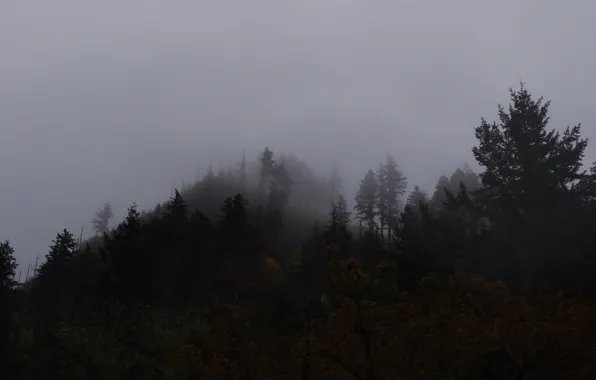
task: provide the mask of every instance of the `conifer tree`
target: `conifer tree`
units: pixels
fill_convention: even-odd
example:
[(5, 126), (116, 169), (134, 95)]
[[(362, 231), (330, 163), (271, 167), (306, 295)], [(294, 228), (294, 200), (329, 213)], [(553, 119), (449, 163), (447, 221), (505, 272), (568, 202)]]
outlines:
[(326, 234), (327, 243), (330, 244), (337, 243), (341, 245), (346, 243), (351, 237), (349, 227), (351, 220), (350, 218), (351, 214), (348, 210), (345, 198), (340, 193), (336, 202), (332, 206), (330, 214), (330, 224), (329, 229)]
[(245, 197), (246, 195), (246, 189), (247, 191), (246, 185), (247, 187), (246, 180), (246, 168), (245, 151), (243, 151), (242, 159), (240, 169), (240, 188), (241, 192)]
[(260, 157), (260, 167), (259, 188), (259, 192), (263, 195), (267, 181), (271, 179), (273, 175), (275, 168), (275, 164), (274, 155), (272, 151), (271, 151), (267, 146)]
[(140, 226), (140, 219), (141, 217), (137, 209), (136, 202), (132, 202), (134, 203), (129, 207), (127, 211), (127, 215), (123, 224), (122, 223), (123, 231), (130, 234), (135, 233), (139, 230)]
[(435, 213), (443, 209), (444, 205), (447, 200), (447, 194), (450, 184), (449, 178), (445, 176), (441, 176), (438, 181), (436, 185), (435, 190), (432, 197), (430, 202), (431, 208)]
[(92, 221), (93, 228), (97, 234), (102, 235), (108, 231), (109, 223), (110, 220), (113, 216), (112, 207), (110, 202), (106, 202), (103, 207), (96, 212), (95, 217)]
[(15, 272), (17, 267), (16, 260), (14, 256), (14, 250), (9, 241), (8, 240), (0, 243), (0, 293), (4, 294), (5, 293), (14, 290), (18, 284), (15, 278), (16, 273)]
[(378, 179), (378, 204), (379, 216), (381, 227), (381, 235), (385, 227), (387, 227), (387, 237), (390, 242), (391, 238), (391, 232), (394, 228), (397, 222), (399, 211), (399, 197), (405, 194), (407, 186), (407, 180), (399, 168), (394, 158), (388, 154), (386, 158), (386, 162), (381, 166), (377, 175)]
[(548, 128), (550, 102), (533, 98), (522, 82), (520, 90), (510, 90), (510, 103), (507, 109), (498, 105), (499, 122), (488, 123), (484, 118), (474, 132), (479, 143), (472, 150), (477, 162), (486, 169), (481, 173), (482, 187), (475, 195), (491, 225), (491, 231), (501, 237), (499, 242), (508, 245), (500, 248), (509, 255), (508, 271), (518, 276), (541, 278), (561, 286), (572, 286), (577, 279), (579, 269), (570, 263), (576, 262), (589, 263), (585, 256), (588, 252), (590, 235), (579, 221), (584, 219), (582, 210), (578, 206), (584, 204), (589, 195), (588, 187), (576, 185), (588, 181), (588, 174), (582, 169), (582, 161), (588, 140), (581, 138), (581, 125), (567, 127), (561, 132)]
[(240, 231), (244, 230), (248, 222), (248, 217), (247, 213), (246, 206), (248, 206), (248, 201), (242, 196), (239, 192), (235, 197), (229, 197), (225, 200), (221, 210), (224, 214), (224, 219), (226, 227), (230, 230), (236, 231)]
[(174, 196), (170, 200), (170, 202), (166, 204), (166, 216), (171, 217), (177, 220), (181, 220), (187, 218), (187, 212), (188, 208), (186, 203), (177, 189), (175, 189)]
[(55, 240), (51, 241), (53, 243), (50, 247), (50, 251), (45, 255), (46, 261), (38, 270), (40, 276), (47, 272), (51, 268), (59, 267), (71, 261), (74, 257), (77, 244), (75, 239), (72, 233), (65, 228), (62, 233), (58, 233)]
[[(529, 214), (550, 208), (560, 203), (571, 192), (580, 190), (571, 185), (585, 177), (585, 172), (581, 171), (582, 161), (588, 140), (581, 138), (579, 124), (565, 129), (562, 134), (555, 130), (546, 130), (549, 120), (548, 113), (550, 102), (544, 102), (542, 97), (534, 99), (522, 82), (520, 90), (510, 89), (511, 102), (508, 109), (498, 105), (499, 123), (494, 122), (490, 124), (483, 118), (480, 125), (475, 128), (475, 134), (480, 143), (472, 149), (475, 159), (486, 169), (480, 176), (482, 180), (484, 199), (504, 214)], [(571, 194), (579, 198), (583, 194)]]
[(370, 233), (375, 230), (375, 218), (377, 214), (377, 208), (378, 186), (374, 171), (373, 170), (369, 170), (361, 181), (358, 191), (355, 198), (355, 204), (354, 209), (356, 210), (356, 214), (359, 219), (365, 222)]
[(415, 184), (413, 191), (409, 195), (407, 201), (407, 206), (411, 207), (413, 211), (414, 210), (418, 210), (421, 206), (424, 207), (428, 206), (429, 202), (428, 196), (425, 191), (421, 190), (419, 186)]
[(284, 164), (280, 163), (274, 165), (272, 173), (272, 178), (270, 184), (270, 195), (273, 194), (273, 198), (269, 199), (275, 199), (274, 206), (282, 210), (287, 206), (291, 194), (293, 182)]
[(10, 375), (10, 369), (14, 361), (14, 352), (15, 344), (14, 340), (15, 332), (14, 320), (12, 317), (14, 295), (13, 291), (18, 285), (15, 279), (16, 261), (14, 255), (14, 250), (9, 241), (0, 242), (0, 373)]
[(331, 203), (334, 204), (341, 188), (342, 182), (339, 172), (339, 168), (335, 163), (332, 168), (331, 181)]

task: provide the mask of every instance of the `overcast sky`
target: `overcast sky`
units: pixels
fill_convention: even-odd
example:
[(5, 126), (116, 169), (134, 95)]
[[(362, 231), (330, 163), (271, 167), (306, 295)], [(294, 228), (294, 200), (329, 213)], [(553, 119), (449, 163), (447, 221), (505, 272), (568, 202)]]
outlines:
[(349, 192), (368, 168), (376, 168), (387, 151), (395, 156), (409, 180), (431, 192), (439, 175), (448, 174), (467, 160), (472, 165), (473, 128), (482, 116), (494, 121), (497, 103), (508, 102), (508, 88), (523, 79), (532, 93), (552, 100), (551, 112), (553, 128), (582, 122), (584, 136), (593, 138), (586, 160), (596, 160), (596, 108), (594, 104), (596, 53), (594, 16), (596, 5), (589, 1), (519, 0), (484, 1), (476, 0), (185, 0), (156, 0), (46, 1), (0, 0), (0, 240), (11, 239), (21, 263), (31, 262), (38, 253), (42, 258), (56, 233), (65, 227), (78, 234), (104, 201), (112, 201), (118, 219), (134, 199), (144, 209), (169, 196), (170, 187), (205, 170), (211, 160), (222, 165), (245, 149), (253, 157), (267, 144), (275, 151), (293, 152), (310, 163), (325, 159), (319, 170), (328, 170), (331, 157), (339, 163)]

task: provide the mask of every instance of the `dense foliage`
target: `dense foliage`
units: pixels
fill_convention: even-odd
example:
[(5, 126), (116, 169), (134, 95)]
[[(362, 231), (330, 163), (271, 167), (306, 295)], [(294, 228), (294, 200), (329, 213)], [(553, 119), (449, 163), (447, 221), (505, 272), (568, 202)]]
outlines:
[(8, 379), (435, 379), (592, 379), (596, 374), (596, 344), (593, 328), (596, 322), (596, 267), (596, 163), (590, 171), (583, 171), (583, 155), (587, 145), (578, 126), (559, 132), (547, 128), (549, 103), (533, 97), (524, 86), (511, 93), (510, 108), (498, 107), (499, 122), (482, 121), (475, 131), (478, 142), (472, 153), (485, 170), (477, 176), (467, 166), (439, 179), (431, 197), (416, 185), (406, 198), (407, 178), (389, 154), (378, 169), (365, 172), (355, 199), (353, 214), (338, 189), (339, 179), (335, 173), (329, 180), (317, 176), (295, 156), (276, 155), (267, 147), (256, 164), (245, 162), (216, 174), (210, 169), (204, 178), (174, 194), (170, 200), (145, 213), (132, 204), (125, 219), (111, 230), (107, 227), (113, 211), (107, 202), (93, 221), (97, 236), (87, 241), (77, 241), (68, 229), (58, 233), (35, 277), (20, 285), (16, 282), (14, 252), (9, 242), (0, 243), (0, 364)]

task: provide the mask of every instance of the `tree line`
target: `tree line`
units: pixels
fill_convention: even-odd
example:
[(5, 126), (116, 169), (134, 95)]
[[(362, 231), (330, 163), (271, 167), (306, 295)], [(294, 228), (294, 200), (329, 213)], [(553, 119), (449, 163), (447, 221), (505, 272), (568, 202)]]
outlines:
[(175, 190), (169, 200), (149, 211), (139, 211), (133, 203), (123, 221), (110, 229), (111, 205), (105, 203), (92, 220), (97, 236), (80, 242), (66, 229), (57, 234), (34, 278), (22, 286), (16, 286), (14, 250), (8, 240), (0, 244), (2, 373), (16, 379), (47, 378), (214, 378), (379, 379), (394, 376), (406, 378), (591, 378), (595, 373), (593, 348), (588, 338), (595, 313), (596, 201), (596, 163), (586, 171), (582, 162), (587, 145), (579, 125), (559, 131), (548, 128), (549, 102), (533, 97), (524, 85), (512, 91), (509, 107), (498, 106), (498, 122), (481, 121), (474, 131), (478, 143), (471, 151), (483, 170), (479, 175), (466, 166), (440, 178), (431, 197), (416, 185), (406, 198), (407, 178), (390, 154), (378, 168), (364, 173), (351, 211), (335, 175), (320, 178), (295, 156), (276, 155), (267, 146), (254, 164), (243, 159), (238, 165), (215, 173), (210, 166), (205, 176), (182, 190)]

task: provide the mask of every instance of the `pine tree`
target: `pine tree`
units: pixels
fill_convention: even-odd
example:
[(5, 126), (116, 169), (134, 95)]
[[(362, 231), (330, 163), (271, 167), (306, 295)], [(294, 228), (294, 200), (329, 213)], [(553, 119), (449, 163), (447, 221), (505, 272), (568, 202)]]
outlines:
[(420, 209), (420, 207), (427, 207), (429, 203), (428, 197), (425, 191), (421, 190), (419, 186), (415, 184), (413, 191), (409, 195), (407, 201), (407, 207), (410, 207), (412, 210), (416, 211)]
[(127, 211), (127, 215), (123, 224), (122, 225), (122, 231), (128, 234), (132, 234), (137, 233), (140, 228), (140, 221), (141, 217), (137, 209), (136, 202), (132, 202), (134, 203), (129, 207)]
[[(474, 129), (480, 144), (472, 149), (475, 159), (486, 169), (481, 175), (484, 199), (503, 213), (512, 214), (529, 214), (555, 206), (574, 190), (573, 183), (585, 177), (585, 172), (580, 171), (587, 140), (580, 137), (581, 125), (566, 128), (563, 133), (553, 130), (547, 131), (549, 102), (544, 102), (542, 96), (535, 101), (522, 82), (520, 90), (515, 91), (510, 89), (511, 101), (508, 110), (499, 105), (498, 112), (500, 122), (490, 124), (483, 118), (480, 125)], [(583, 194), (572, 194), (579, 197)]]
[(550, 102), (544, 102), (542, 97), (534, 99), (522, 82), (520, 90), (510, 90), (511, 100), (508, 109), (498, 105), (499, 122), (488, 123), (484, 118), (474, 132), (479, 142), (472, 151), (479, 164), (486, 169), (481, 173), (482, 189), (474, 194), (491, 226), (491, 231), (504, 246), (499, 251), (508, 253), (508, 271), (518, 276), (528, 276), (562, 286), (573, 286), (578, 276), (576, 262), (589, 263), (585, 256), (591, 239), (581, 220), (587, 220), (579, 206), (589, 198), (588, 187), (577, 185), (588, 181), (588, 174), (580, 168), (588, 140), (580, 138), (581, 126), (566, 127), (562, 132), (547, 129), (549, 120), (548, 114)]
[(113, 216), (112, 207), (110, 202), (106, 202), (103, 207), (96, 212), (95, 217), (92, 221), (93, 227), (97, 234), (101, 235), (108, 231), (109, 223), (110, 220)]
[(338, 195), (341, 188), (342, 182), (339, 172), (339, 168), (335, 163), (332, 168), (331, 181), (331, 202), (333, 205), (336, 201), (336, 196)]
[(246, 185), (247, 187), (246, 180), (246, 168), (245, 151), (243, 151), (242, 159), (240, 169), (240, 185), (241, 195), (242, 193), (245, 197), (246, 195)]
[(264, 193), (266, 182), (272, 178), (275, 168), (275, 164), (274, 155), (272, 151), (267, 147), (266, 147), (262, 154), (260, 158), (260, 168), (259, 187), (259, 191), (262, 195)]
[(176, 188), (173, 196), (170, 200), (170, 202), (166, 204), (166, 216), (178, 220), (182, 220), (186, 218), (188, 209), (187, 205), (180, 193)]
[(407, 186), (407, 180), (399, 168), (394, 158), (388, 154), (386, 158), (386, 162), (381, 166), (377, 175), (378, 179), (378, 203), (377, 207), (379, 211), (379, 216), (381, 227), (381, 235), (385, 227), (387, 227), (387, 235), (389, 242), (391, 239), (391, 232), (394, 228), (397, 222), (399, 211), (399, 197), (405, 194)]
[(16, 260), (14, 256), (14, 250), (9, 241), (8, 240), (0, 243), (0, 293), (5, 293), (14, 290), (18, 284), (15, 278), (15, 272), (17, 267)]
[(355, 204), (354, 208), (356, 211), (356, 216), (361, 220), (365, 222), (370, 233), (375, 230), (375, 218), (377, 215), (377, 208), (378, 186), (374, 171), (370, 169), (360, 183), (359, 189), (355, 198)]
[(14, 250), (9, 241), (0, 243), (0, 373), (6, 374), (10, 377), (12, 366), (14, 365), (15, 331), (14, 319), (12, 315), (13, 307), (14, 295), (13, 291), (18, 285), (15, 279), (16, 261), (14, 255)]
[(225, 224), (229, 230), (240, 231), (244, 230), (248, 222), (248, 217), (247, 213), (246, 206), (248, 206), (248, 202), (240, 193), (233, 197), (228, 197), (224, 202), (224, 204), (221, 208), (222, 213), (223, 211)]
[(65, 228), (62, 233), (58, 233), (55, 240), (51, 241), (53, 243), (50, 247), (50, 251), (45, 255), (46, 262), (39, 267), (38, 272), (40, 276), (44, 275), (51, 268), (57, 268), (71, 261), (75, 255), (75, 249), (77, 245), (76, 241), (72, 233)]
[(467, 190), (471, 196), (481, 187), (481, 183), (479, 175), (472, 170), (466, 162), (463, 169), (465, 174), (464, 183)]
[(288, 171), (283, 163), (279, 163), (274, 165), (272, 174), (272, 178), (270, 182), (270, 195), (273, 194), (273, 198), (277, 199), (275, 200), (275, 206), (282, 210), (287, 206), (291, 194), (293, 182)]
[(438, 181), (433, 195), (430, 202), (432, 211), (436, 213), (443, 209), (444, 205), (447, 200), (447, 194), (450, 184), (449, 178), (445, 176), (441, 176)]
[(348, 210), (345, 198), (340, 193), (336, 202), (332, 205), (332, 209), (330, 213), (330, 226), (325, 236), (328, 244), (344, 244), (352, 237), (349, 228), (351, 220), (350, 218), (351, 214)]

